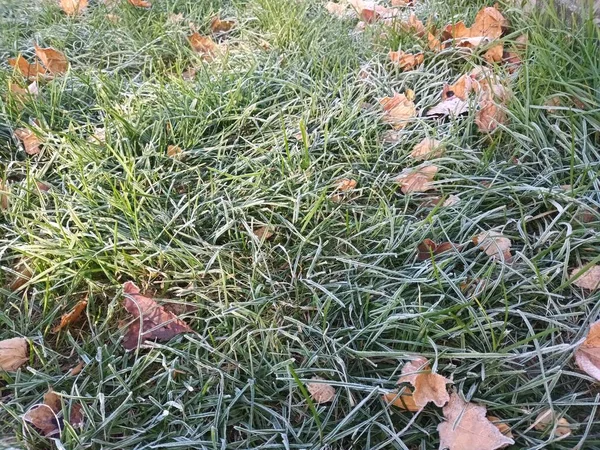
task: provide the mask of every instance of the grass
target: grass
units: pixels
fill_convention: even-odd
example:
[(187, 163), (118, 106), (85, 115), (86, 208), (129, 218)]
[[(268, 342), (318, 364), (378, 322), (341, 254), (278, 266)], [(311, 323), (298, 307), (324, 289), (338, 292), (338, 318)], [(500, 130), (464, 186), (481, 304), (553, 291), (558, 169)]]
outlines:
[[(508, 125), (489, 136), (479, 133), (472, 117), (443, 122), (420, 118), (404, 130), (398, 143), (386, 143), (377, 98), (413, 88), (419, 111), (437, 103), (444, 82), (452, 82), (477, 62), (452, 52), (426, 53), (424, 67), (404, 74), (386, 62), (390, 47), (419, 48), (409, 33), (381, 35), (378, 25), (357, 34), (354, 21), (331, 18), (318, 0), (156, 0), (150, 11), (119, 3), (112, 23), (105, 5), (95, 1), (82, 18), (66, 18), (54, 4), (5, 0), (0, 5), (0, 176), (6, 181), (11, 206), (0, 213), (0, 339), (27, 336), (32, 350), (29, 364), (17, 373), (0, 373), (0, 438), (6, 448), (125, 449), (159, 448), (246, 449), (435, 449), (442, 410), (431, 406), (416, 416), (385, 404), (380, 395), (394, 389), (403, 362), (424, 354), (466, 399), (479, 403), (511, 426), (518, 449), (600, 449), (599, 389), (574, 363), (573, 350), (600, 314), (599, 295), (584, 292), (568, 283), (569, 268), (599, 261), (600, 71), (599, 33), (592, 20), (567, 22), (553, 10), (525, 15), (515, 6), (500, 5), (511, 22), (510, 40), (524, 32), (530, 37), (526, 61), (513, 79)], [(124, 331), (121, 286), (128, 279), (179, 312), (196, 332), (128, 354), (119, 344)], [(35, 42), (65, 51), (72, 65), (67, 76), (45, 83), (38, 98), (20, 107), (6, 97), (13, 70), (4, 62), (20, 52), (30, 57)], [(426, 135), (445, 141), (447, 148), (436, 181), (437, 196), (459, 195), (461, 201), (453, 207), (426, 207), (423, 194), (402, 195), (392, 177), (414, 163), (407, 154)], [(65, 407), (81, 402), (86, 420), (82, 431), (66, 427), (60, 442), (45, 441), (19, 419), (51, 386), (66, 399)], [(218, 12), (239, 22), (228, 38), (229, 54), (211, 63), (201, 63), (187, 45), (188, 21), (207, 33), (210, 18)], [(437, 25), (473, 17), (484, 2), (422, 0), (414, 9), (422, 20), (432, 14)], [(470, 243), (474, 236), (492, 228), (512, 239), (514, 263), (492, 261)], [(536, 416), (551, 406), (575, 428), (569, 437), (557, 439), (551, 433), (528, 429)], [(26, 156), (11, 132), (36, 118), (45, 144), (39, 157)], [(436, 256), (433, 261), (416, 261), (416, 246), (425, 238), (464, 244), (464, 250)], [(338, 390), (331, 405), (310, 403), (304, 384), (318, 374)], [(87, 295), (86, 321), (59, 333), (51, 332), (59, 317)], [(357, 189), (338, 204), (330, 199), (337, 179), (356, 178)], [(22, 262), (33, 275), (18, 291), (8, 289)], [(275, 236), (265, 241), (252, 233), (258, 226), (271, 226)], [(167, 145), (179, 145), (185, 152), (179, 160), (166, 156)], [(194, 80), (184, 81), (180, 74), (193, 64), (199, 68)], [(558, 94), (566, 104), (553, 110), (543, 103)], [(98, 127), (106, 130), (105, 145), (90, 138)], [(78, 376), (67, 375), (80, 359), (87, 364)], [(182, 24), (168, 21), (173, 12), (185, 15)], [(52, 186), (47, 193), (37, 189), (38, 180)]]

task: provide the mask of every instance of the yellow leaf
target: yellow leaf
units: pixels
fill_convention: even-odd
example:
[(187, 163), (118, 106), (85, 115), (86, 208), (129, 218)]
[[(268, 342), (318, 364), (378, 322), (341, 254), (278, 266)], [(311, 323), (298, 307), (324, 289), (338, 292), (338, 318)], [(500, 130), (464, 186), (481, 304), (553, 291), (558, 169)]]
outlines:
[(24, 338), (12, 338), (0, 341), (0, 370), (9, 371), (15, 371), (25, 363), (28, 361), (28, 352), (29, 348), (27, 340)]

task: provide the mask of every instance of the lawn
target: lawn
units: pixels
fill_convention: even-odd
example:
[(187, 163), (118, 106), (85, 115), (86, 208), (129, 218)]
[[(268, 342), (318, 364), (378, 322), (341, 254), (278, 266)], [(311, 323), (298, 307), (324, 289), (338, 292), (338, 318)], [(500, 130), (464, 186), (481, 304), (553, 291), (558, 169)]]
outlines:
[[(497, 6), (509, 23), (501, 38), (506, 49), (519, 48), (519, 67), (485, 61), (478, 47), (471, 52), (451, 47), (436, 52), (413, 30), (376, 21), (361, 28), (351, 10), (342, 18), (328, 12), (324, 0), (153, 0), (150, 8), (91, 0), (83, 14), (69, 16), (51, 1), (0, 0), (0, 339), (25, 337), (29, 347), (28, 361), (15, 371), (0, 371), (0, 447), (80, 449), (438, 449), (443, 410), (431, 403), (416, 413), (390, 403), (404, 364), (420, 356), (428, 360), (432, 370), (452, 381), (446, 390), (485, 408), (512, 431), (515, 449), (600, 449), (600, 384), (579, 368), (573, 355), (600, 314), (600, 290), (581, 289), (570, 275), (573, 268), (600, 263), (600, 33), (593, 20), (565, 19), (553, 9), (525, 13), (511, 1)], [(432, 117), (425, 112), (440, 102), (444, 87), (482, 65), (512, 92), (500, 108), (507, 114), (493, 131), (481, 131), (475, 104), (460, 116)], [(193, 331), (126, 350), (122, 342), (133, 317), (122, 307), (127, 280), (187, 324)], [(431, 29), (464, 20), (468, 26), (489, 0), (415, 0), (414, 6), (400, 8), (403, 21), (411, 11)], [(14, 91), (28, 85), (7, 61), (20, 55), (33, 62), (35, 44), (62, 51), (70, 63), (66, 73), (37, 80), (37, 96)], [(60, 434), (49, 437), (23, 419), (51, 387), (60, 397), (61, 416), (81, 407), (84, 424), (75, 427), (60, 419)], [(414, 99), (416, 114), (406, 123), (389, 123), (379, 100), (397, 93)], [(434, 164), (438, 170), (425, 192), (407, 192), (395, 177)], [(502, 255), (484, 251), (472, 239), (489, 231), (500, 234), (512, 244)], [(428, 161), (415, 161), (410, 152), (426, 137), (441, 141), (444, 150)], [(424, 53), (424, 62), (406, 71), (389, 60), (389, 50)], [(556, 427), (533, 427), (536, 417), (549, 408), (568, 423), (568, 433), (556, 433)], [(195, 52), (187, 38), (194, 32), (211, 37), (220, 47), (211, 55)], [(334, 397), (320, 404), (308, 390), (315, 376), (334, 388)], [(82, 300), (88, 301), (81, 317), (58, 331), (60, 318)], [(14, 131), (33, 130), (41, 148), (27, 153)], [(425, 239), (454, 243), (445, 253), (419, 247)], [(230, 31), (211, 33), (211, 18), (236, 21)], [(81, 362), (84, 366), (75, 376), (69, 371)]]

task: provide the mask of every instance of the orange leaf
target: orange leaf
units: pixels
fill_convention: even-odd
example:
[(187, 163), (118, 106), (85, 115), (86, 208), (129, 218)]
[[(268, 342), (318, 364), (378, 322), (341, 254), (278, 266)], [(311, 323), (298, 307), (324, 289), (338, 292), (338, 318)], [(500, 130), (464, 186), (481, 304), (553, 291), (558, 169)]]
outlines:
[(444, 422), (440, 423), (437, 428), (440, 436), (440, 448), (452, 450), (496, 450), (514, 444), (513, 440), (501, 433), (497, 427), (486, 418), (486, 408), (472, 403), (468, 403), (461, 399), (458, 394), (452, 393), (448, 403), (443, 409)]
[(15, 135), (22, 143), (26, 153), (30, 155), (36, 155), (40, 153), (40, 147), (41, 143), (37, 136), (31, 130), (24, 128), (19, 128), (14, 130)]
[(218, 45), (208, 36), (203, 36), (196, 32), (187, 38), (190, 44), (194, 51), (201, 54), (206, 57), (210, 58), (216, 54), (218, 50)]
[(87, 300), (80, 300), (71, 311), (63, 315), (62, 316), (59, 324), (55, 328), (54, 326), (53, 332), (56, 333), (67, 327), (78, 320), (81, 315), (87, 306)]
[(10, 58), (8, 61), (9, 65), (14, 68), (24, 76), (28, 79), (36, 79), (39, 75), (43, 75), (46, 73), (46, 69), (38, 62), (32, 63), (27, 62), (23, 56), (19, 54), (16, 58)]
[(12, 338), (0, 341), (0, 370), (5, 371), (15, 371), (20, 367), (27, 362), (28, 358), (29, 345), (25, 338)]
[(390, 60), (394, 63), (398, 64), (400, 68), (404, 71), (412, 70), (417, 66), (423, 63), (424, 59), (423, 53), (419, 53), (415, 54), (407, 53), (400, 51), (395, 52), (390, 50), (389, 54)]
[(68, 62), (66, 56), (61, 52), (49, 47), (47, 48), (42, 48), (36, 45), (34, 45), (36, 55), (40, 60), (45, 67), (47, 71), (54, 75), (58, 74), (62, 74), (66, 72), (68, 68)]
[(600, 320), (591, 325), (590, 330), (584, 341), (575, 352), (575, 359), (579, 368), (598, 381), (600, 381)]
[(123, 346), (128, 350), (134, 349), (147, 340), (156, 340), (167, 341), (179, 334), (184, 333), (192, 332), (191, 328), (184, 322), (172, 313), (167, 311), (152, 299), (141, 295), (138, 287), (133, 282), (126, 282), (123, 287), (125, 296), (123, 303), (124, 307), (135, 319), (127, 328), (123, 342)]
[(331, 197), (333, 201), (338, 202), (342, 201), (344, 193), (352, 190), (357, 186), (357, 181), (353, 179), (346, 178), (342, 178), (337, 182), (335, 190)]
[(320, 381), (324, 380), (320, 377), (316, 376), (312, 378), (315, 382), (307, 383), (307, 388), (312, 398), (315, 402), (319, 404), (331, 402), (335, 396), (335, 388), (329, 384), (321, 382)]
[(407, 169), (400, 174), (395, 180), (401, 185), (401, 189), (404, 194), (415, 192), (424, 192), (433, 189), (432, 181), (438, 170), (437, 166), (430, 165), (419, 169)]
[(416, 107), (412, 100), (409, 100), (405, 94), (401, 94), (395, 93), (393, 97), (386, 97), (378, 101), (384, 109), (384, 121), (392, 125), (396, 129), (401, 129), (405, 127), (416, 114)]
[(223, 33), (229, 31), (235, 26), (236, 22), (232, 20), (221, 20), (218, 16), (214, 16), (211, 20), (210, 26), (212, 33)]
[(128, 0), (128, 2), (132, 5), (136, 7), (146, 8), (150, 8), (152, 6), (150, 2), (145, 0)]
[(421, 409), (415, 402), (414, 398), (412, 394), (413, 390), (407, 387), (402, 391), (407, 393), (406, 394), (397, 392), (393, 392), (387, 393), (382, 396), (383, 400), (387, 403), (395, 406), (401, 409), (407, 410), (412, 412), (416, 412)]
[(421, 261), (426, 260), (430, 258), (432, 254), (435, 255), (448, 251), (454, 248), (456, 248), (458, 251), (461, 247), (450, 242), (445, 242), (438, 245), (430, 239), (426, 239), (420, 243), (417, 248), (418, 252), (417, 260)]
[(88, 5), (88, 0), (60, 0), (60, 6), (67, 15), (76, 15), (81, 13)]
[(442, 145), (442, 142), (435, 139), (429, 138), (425, 138), (417, 144), (416, 144), (410, 154), (411, 157), (417, 160), (424, 160), (441, 157), (444, 153), (444, 149)]
[(501, 43), (495, 45), (486, 51), (483, 56), (485, 60), (489, 63), (501, 62), (503, 58), (503, 44)]
[(475, 116), (475, 122), (481, 132), (493, 132), (499, 125), (506, 124), (508, 119), (506, 113), (503, 108), (491, 100), (485, 100), (480, 103), (480, 107)]
[(442, 49), (442, 45), (440, 40), (434, 35), (430, 32), (428, 32), (427, 36), (428, 44), (428, 48), (434, 52), (440, 52)]
[(471, 36), (481, 36), (493, 39), (498, 39), (502, 34), (502, 28), (508, 26), (507, 21), (497, 9), (493, 7), (486, 7), (479, 11), (471, 28)]
[(173, 145), (169, 145), (167, 148), (167, 156), (171, 157), (172, 158), (176, 158), (180, 156), (183, 152), (181, 148), (179, 146)]
[(402, 369), (402, 375), (397, 383), (409, 383), (414, 387), (413, 398), (415, 405), (421, 409), (425, 407), (431, 401), (439, 407), (445, 406), (449, 399), (449, 395), (446, 389), (446, 385), (453, 382), (438, 374), (432, 373), (425, 358), (419, 357), (413, 361), (407, 362)]
[(79, 374), (83, 369), (85, 367), (85, 363), (82, 361), (80, 361), (76, 366), (69, 370), (68, 374), (71, 376), (75, 376)]
[[(597, 290), (600, 286), (600, 265), (596, 265), (587, 269), (583, 275), (578, 276), (584, 269), (581, 267), (573, 269), (570, 275), (570, 279), (574, 279), (573, 284), (581, 288), (586, 290), (593, 291)], [(575, 279), (573, 278), (578, 277)]]

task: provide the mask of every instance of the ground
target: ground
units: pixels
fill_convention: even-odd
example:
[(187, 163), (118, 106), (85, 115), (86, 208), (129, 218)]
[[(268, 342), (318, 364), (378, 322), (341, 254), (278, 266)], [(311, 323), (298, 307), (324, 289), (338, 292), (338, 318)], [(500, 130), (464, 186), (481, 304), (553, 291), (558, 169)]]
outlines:
[[(599, 386), (576, 366), (572, 353), (600, 314), (599, 294), (578, 288), (568, 280), (571, 268), (599, 261), (600, 79), (599, 33), (592, 21), (565, 20), (551, 10), (525, 14), (512, 3), (497, 5), (510, 22), (506, 43), (525, 33), (529, 39), (521, 67), (511, 75), (502, 64), (491, 67), (511, 83), (507, 122), (491, 133), (478, 131), (474, 111), (460, 118), (430, 119), (421, 113), (439, 102), (442, 88), (484, 61), (450, 49), (437, 54), (425, 48), (424, 64), (404, 73), (388, 61), (389, 50), (422, 48), (411, 31), (392, 31), (377, 23), (357, 32), (357, 19), (331, 16), (321, 0), (155, 0), (148, 10), (124, 2), (111, 6), (92, 1), (83, 16), (67, 17), (56, 4), (5, 0), (0, 5), (0, 173), (7, 204), (0, 211), (0, 340), (23, 335), (31, 343), (29, 361), (17, 372), (0, 372), (0, 435), (6, 447), (84, 449), (198, 448), (215, 449), (437, 449), (442, 409), (431, 405), (417, 414), (386, 404), (381, 395), (394, 391), (403, 364), (418, 355), (428, 359), (436, 372), (454, 381), (447, 388), (480, 405), (511, 427), (517, 448), (600, 449)], [(122, 305), (124, 282), (132, 281), (191, 326), (193, 332), (126, 353), (121, 343), (129, 318)], [(40, 82), (39, 96), (18, 102), (7, 91), (17, 75), (6, 62), (21, 53), (31, 61), (34, 43), (63, 51), (71, 64), (68, 74)], [(65, 412), (79, 402), (86, 421), (81, 429), (65, 426), (59, 442), (46, 441), (20, 418), (51, 387), (63, 397)], [(403, 194), (394, 178), (405, 169), (419, 165), (408, 154), (426, 136), (445, 142), (432, 192)], [(414, 13), (439, 27), (460, 20), (470, 23), (479, 9), (492, 3), (476, 0), (415, 0)], [(229, 49), (209, 62), (194, 53), (187, 40), (191, 23), (205, 35), (215, 14), (237, 20), (233, 30), (214, 39)], [(419, 115), (390, 142), (379, 98), (413, 90)], [(493, 229), (512, 241), (511, 258), (491, 258), (473, 243), (474, 236)], [(550, 406), (573, 426), (570, 436), (561, 438), (530, 428), (536, 416)], [(34, 125), (44, 145), (38, 155), (27, 155), (13, 133), (16, 128)], [(315, 403), (304, 386), (317, 375), (336, 388), (330, 403)], [(425, 239), (458, 244), (451, 251), (417, 260), (417, 246)], [(87, 296), (86, 316), (64, 330), (53, 332), (62, 315)], [(354, 189), (336, 194), (336, 185), (344, 178), (357, 181)], [(81, 360), (86, 365), (77, 376), (68, 373)], [(169, 145), (179, 146), (181, 155), (167, 155)], [(191, 79), (181, 75), (192, 66), (198, 71)], [(26, 280), (21, 287), (12, 284), (20, 272)], [(455, 205), (441, 206), (451, 196), (459, 196)]]

